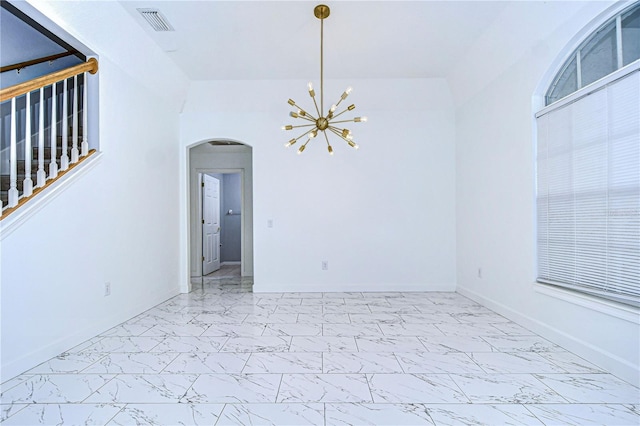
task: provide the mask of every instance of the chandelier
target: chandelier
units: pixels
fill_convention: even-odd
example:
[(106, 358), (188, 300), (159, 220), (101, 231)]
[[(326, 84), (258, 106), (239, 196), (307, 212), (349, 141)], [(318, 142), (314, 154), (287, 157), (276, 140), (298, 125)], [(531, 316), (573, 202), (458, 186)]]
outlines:
[(290, 99), (287, 101), (289, 105), (296, 108), (296, 111), (291, 111), (290, 116), (301, 120), (308, 123), (297, 125), (286, 125), (281, 128), (288, 131), (301, 128), (307, 130), (299, 136), (290, 140), (284, 147), (289, 147), (297, 142), (301, 139), (307, 137), (306, 141), (299, 147), (297, 153), (300, 154), (304, 151), (308, 143), (322, 132), (326, 141), (329, 154), (333, 155), (334, 152), (328, 137), (327, 132), (331, 132), (343, 140), (350, 146), (355, 149), (359, 147), (353, 140), (352, 134), (350, 130), (343, 127), (343, 123), (356, 122), (366, 122), (368, 117), (357, 117), (350, 119), (346, 119), (336, 120), (345, 113), (355, 110), (355, 105), (351, 104), (340, 112), (336, 112), (342, 101), (346, 99), (352, 90), (350, 86), (342, 94), (337, 102), (330, 107), (323, 117), (322, 113), (324, 110), (323, 63), (323, 21), (330, 15), (330, 10), (328, 6), (324, 5), (319, 5), (314, 8), (314, 14), (316, 18), (320, 19), (321, 24), (320, 29), (320, 106), (318, 106), (316, 95), (311, 82), (308, 83), (308, 91), (313, 101), (315, 109), (316, 115), (298, 106), (294, 100)]

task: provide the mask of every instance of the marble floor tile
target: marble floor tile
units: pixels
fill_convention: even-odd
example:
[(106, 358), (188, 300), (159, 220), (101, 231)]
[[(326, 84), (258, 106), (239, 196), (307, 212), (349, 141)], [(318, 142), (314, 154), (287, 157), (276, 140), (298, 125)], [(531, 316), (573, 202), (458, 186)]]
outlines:
[(499, 374), (510, 373), (564, 373), (568, 371), (545, 358), (534, 352), (516, 352), (512, 353), (496, 352), (485, 352), (483, 353), (473, 353), (469, 354), (471, 358), (476, 363), (485, 371), (491, 374), (495, 373)]
[(241, 373), (250, 355), (249, 353), (221, 353), (189, 352), (187, 353), (181, 353), (169, 364), (162, 371), (162, 373), (183, 374), (201, 374), (224, 373)]
[(229, 274), (198, 279), (191, 293), (178, 295), (78, 345), (24, 373), (0, 384), (0, 424), (97, 424), (122, 425), (145, 424), (234, 425), (238, 424), (311, 425), (563, 425), (567, 424), (640, 425), (640, 390), (572, 353), (460, 294), (447, 292), (416, 292), (252, 293), (252, 279)]
[(129, 337), (109, 336), (101, 339), (95, 343), (83, 349), (81, 353), (94, 352), (102, 353), (119, 352), (148, 352), (164, 340), (164, 337), (155, 336), (155, 337), (144, 336), (136, 337)]
[(228, 339), (220, 351), (223, 352), (288, 352), (290, 346), (292, 337), (288, 336), (254, 336), (252, 337), (229, 337)]
[(470, 402), (468, 398), (464, 395), (448, 375), (440, 374), (368, 374), (367, 378), (370, 385), (372, 395), (375, 403), (464, 403)]
[(108, 426), (123, 425), (121, 426), (140, 425), (213, 425), (217, 422), (224, 407), (224, 404), (128, 404), (124, 409), (115, 416), (108, 424)]
[(524, 327), (512, 322), (504, 322), (500, 323), (495, 323), (490, 325), (499, 330), (503, 333), (511, 335), (536, 335), (534, 333)]
[(548, 425), (573, 425), (577, 426), (590, 425), (607, 425), (612, 426), (616, 425), (625, 426), (640, 424), (640, 417), (620, 404), (582, 404), (551, 404), (527, 405), (528, 410), (543, 422)]
[(352, 323), (379, 324), (385, 324), (400, 323), (404, 322), (401, 315), (397, 314), (381, 313), (375, 314), (349, 314), (350, 319)]
[(455, 352), (445, 353), (419, 352), (408, 352), (404, 353), (398, 352), (395, 354), (402, 368), (405, 373), (420, 373), (427, 374), (450, 373), (460, 373), (464, 374), (469, 373), (476, 373), (481, 374), (485, 372), (480, 366), (478, 366), (468, 354)]
[(85, 369), (107, 355), (103, 353), (94, 353), (88, 352), (86, 353), (64, 353), (28, 371), (27, 374), (49, 374), (72, 373), (77, 373)]
[(109, 404), (32, 404), (21, 410), (6, 420), (1, 423), (4, 425), (26, 425), (30, 426), (39, 425), (104, 425), (122, 409), (125, 405)]
[(449, 314), (445, 313), (418, 313), (416, 314), (402, 314), (400, 315), (403, 321), (407, 323), (422, 324), (434, 324), (451, 323), (456, 324), (460, 322), (453, 316)]
[(250, 314), (245, 317), (244, 323), (249, 324), (289, 324), (298, 322), (299, 314), (293, 313), (281, 314), (277, 314)]
[(149, 374), (158, 373), (164, 369), (168, 364), (176, 358), (177, 353), (112, 353), (105, 356), (95, 363), (83, 370), (83, 373), (92, 374)]
[(263, 333), (264, 336), (321, 336), (323, 329), (322, 324), (315, 324), (295, 323), (293, 324), (267, 324), (267, 325)]
[(322, 306), (322, 313), (327, 314), (354, 314), (358, 313), (365, 314), (369, 314), (372, 312), (371, 305), (363, 304), (342, 304), (340, 305), (328, 304)]
[(246, 319), (249, 314), (239, 313), (234, 314), (214, 313), (208, 313), (206, 314), (200, 314), (194, 317), (196, 320), (202, 323), (211, 324), (235, 324), (240, 323)]
[(402, 323), (396, 324), (380, 324), (379, 326), (385, 336), (442, 336), (444, 335), (435, 324)]
[(427, 404), (426, 409), (436, 425), (450, 426), (469, 425), (475, 425), (479, 426), (490, 425), (511, 425), (515, 426), (528, 425), (532, 425), (540, 426), (545, 425), (523, 405), (513, 404), (498, 404), (494, 405), (486, 404)]
[(609, 374), (535, 374), (535, 377), (550, 388), (558, 393), (569, 402), (574, 403), (638, 403), (640, 400), (640, 389), (625, 382)]
[(78, 403), (84, 401), (87, 397), (113, 379), (115, 375), (83, 374), (54, 374), (49, 375), (35, 375), (15, 386), (3, 392), (0, 396), (0, 403), (4, 404), (27, 403)]
[(365, 374), (283, 374), (282, 381), (278, 394), (277, 403), (343, 402), (373, 402)]
[(322, 354), (318, 352), (298, 352), (270, 353), (252, 353), (242, 371), (244, 373), (322, 373)]
[(267, 324), (252, 323), (254, 324), (212, 324), (202, 335), (202, 337), (207, 336), (226, 336), (228, 337), (233, 336), (237, 337), (260, 336), (264, 333)]
[(383, 334), (380, 328), (377, 324), (322, 324), (322, 336), (378, 336), (382, 337)]
[(428, 351), (445, 353), (452, 352), (463, 352), (467, 353), (476, 352), (492, 352), (497, 350), (481, 337), (471, 336), (462, 336), (454, 335), (452, 336), (431, 336), (419, 337), (427, 349)]
[(571, 373), (603, 373), (603, 370), (570, 352), (538, 352), (539, 356), (551, 362), (561, 368), (564, 372)]
[(199, 336), (203, 334), (210, 325), (203, 323), (194, 324), (196, 323), (188, 323), (186, 324), (163, 324), (154, 326), (142, 334), (142, 336)]
[(409, 352), (414, 351), (423, 352), (427, 350), (424, 345), (417, 337), (411, 336), (387, 337), (361, 337), (357, 336), (355, 339), (359, 352)]
[[(23, 409), (30, 404), (0, 404), (0, 422), (4, 422), (7, 419)], [(29, 424), (28, 422), (24, 424)]]
[(203, 374), (198, 377), (190, 388), (182, 398), (180, 402), (185, 403), (195, 403), (199, 404), (210, 403), (275, 403), (282, 376), (281, 374)]
[(292, 336), (290, 351), (295, 352), (357, 352), (358, 350), (354, 337), (344, 336)]
[(469, 399), (472, 403), (491, 404), (497, 404), (501, 403), (512, 404), (562, 403), (567, 402), (565, 398), (544, 384), (531, 374), (489, 374), (485, 375), (473, 374), (451, 374), (450, 376)]
[(390, 426), (435, 425), (423, 404), (346, 404), (342, 404), (325, 404), (325, 417), (327, 426), (336, 426), (341, 425), (345, 426), (356, 425), (386, 425)]
[(226, 425), (230, 426), (245, 425), (264, 425), (285, 426), (322, 425), (324, 422), (324, 405), (316, 403), (304, 404), (227, 404), (224, 409), (216, 425), (219, 426)]
[(326, 352), (321, 355), (323, 360), (322, 367), (322, 373), (402, 373), (403, 371), (395, 355), (391, 353), (347, 352)]
[(518, 351), (531, 352), (560, 352), (565, 351), (563, 348), (537, 336), (504, 335), (506, 336), (483, 336), (483, 339), (497, 350), (503, 352), (514, 352)]
[(274, 314), (298, 314), (302, 313), (315, 314), (323, 314), (323, 306), (314, 306), (304, 305), (306, 306), (298, 305), (277, 305), (275, 309)]
[(297, 322), (302, 323), (325, 324), (347, 324), (351, 323), (351, 318), (350, 320), (349, 314), (343, 313), (319, 314), (310, 314), (302, 313), (298, 315)]
[(502, 335), (506, 334), (494, 326), (496, 324), (478, 323), (441, 323), (434, 325), (442, 334), (449, 336), (482, 336)]
[(190, 388), (198, 376), (186, 374), (146, 374), (142, 375), (126, 374), (117, 376), (88, 397), (84, 402), (91, 403), (178, 403), (180, 400)]
[(183, 336), (171, 336), (164, 339), (150, 351), (153, 352), (195, 352), (199, 353), (204, 352), (218, 352), (227, 341), (229, 337), (203, 336), (199, 337)]

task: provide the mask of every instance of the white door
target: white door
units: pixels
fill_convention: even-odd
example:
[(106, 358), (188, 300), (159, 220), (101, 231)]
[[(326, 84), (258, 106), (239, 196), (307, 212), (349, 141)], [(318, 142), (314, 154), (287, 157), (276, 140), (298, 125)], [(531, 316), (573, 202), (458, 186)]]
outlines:
[(203, 270), (202, 274), (205, 275), (220, 269), (220, 199), (219, 192), (220, 184), (219, 180), (211, 176), (203, 175), (202, 193), (203, 207), (202, 217), (203, 217), (202, 233), (203, 237)]

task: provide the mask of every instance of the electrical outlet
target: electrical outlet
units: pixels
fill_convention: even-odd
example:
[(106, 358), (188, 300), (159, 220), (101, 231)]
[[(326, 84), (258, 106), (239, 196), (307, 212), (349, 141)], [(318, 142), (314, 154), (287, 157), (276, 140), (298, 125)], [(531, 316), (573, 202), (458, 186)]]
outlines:
[(104, 296), (110, 296), (111, 292), (111, 283), (109, 282), (105, 282), (104, 289)]
[(327, 260), (323, 260), (321, 266), (323, 271), (324, 270), (328, 270), (328, 262)]
[(482, 268), (479, 267), (477, 270), (477, 276), (480, 280), (481, 279), (483, 278), (482, 273)]

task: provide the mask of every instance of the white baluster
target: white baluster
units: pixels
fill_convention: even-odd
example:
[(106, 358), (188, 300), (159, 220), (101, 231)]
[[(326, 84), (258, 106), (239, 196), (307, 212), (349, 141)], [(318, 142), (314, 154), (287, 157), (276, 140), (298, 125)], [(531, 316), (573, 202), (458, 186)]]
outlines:
[(11, 100), (10, 147), (10, 188), (8, 192), (8, 207), (15, 207), (18, 203), (19, 194), (17, 188), (17, 160), (16, 122), (16, 99), (14, 96)]
[(60, 169), (63, 171), (68, 169), (69, 163), (69, 159), (67, 151), (68, 149), (68, 92), (67, 83), (68, 79), (65, 79), (63, 83), (62, 106), (62, 152), (60, 160)]
[(82, 134), (81, 155), (84, 156), (88, 155), (89, 148), (88, 139), (88, 124), (87, 126), (88, 118), (87, 112), (88, 108), (87, 103), (88, 98), (87, 93), (88, 77), (87, 79), (88, 73), (85, 72), (83, 75), (83, 87), (82, 110), (83, 119), (82, 122)]
[(79, 154), (78, 147), (78, 92), (77, 88), (78, 82), (77, 74), (74, 78), (73, 99), (72, 129), (72, 139), (71, 162), (72, 164), (78, 161)]
[(32, 146), (31, 117), (31, 94), (29, 91), (26, 95), (26, 107), (25, 140), (25, 153), (24, 157), (25, 163), (25, 178), (23, 182), (23, 196), (26, 197), (31, 196), (33, 191), (33, 182), (31, 176), (32, 152), (31, 144)]
[(50, 124), (51, 130), (51, 141), (50, 146), (51, 150), (49, 168), (49, 178), (56, 178), (58, 173), (58, 166), (56, 162), (57, 148), (57, 116), (56, 112), (57, 108), (56, 88), (57, 84), (55, 82), (52, 86), (52, 108)]
[(39, 122), (38, 135), (38, 160), (37, 183), (37, 187), (41, 187), (44, 186), (46, 179), (46, 175), (44, 163), (44, 124), (45, 120), (44, 111), (44, 86), (40, 90)]

